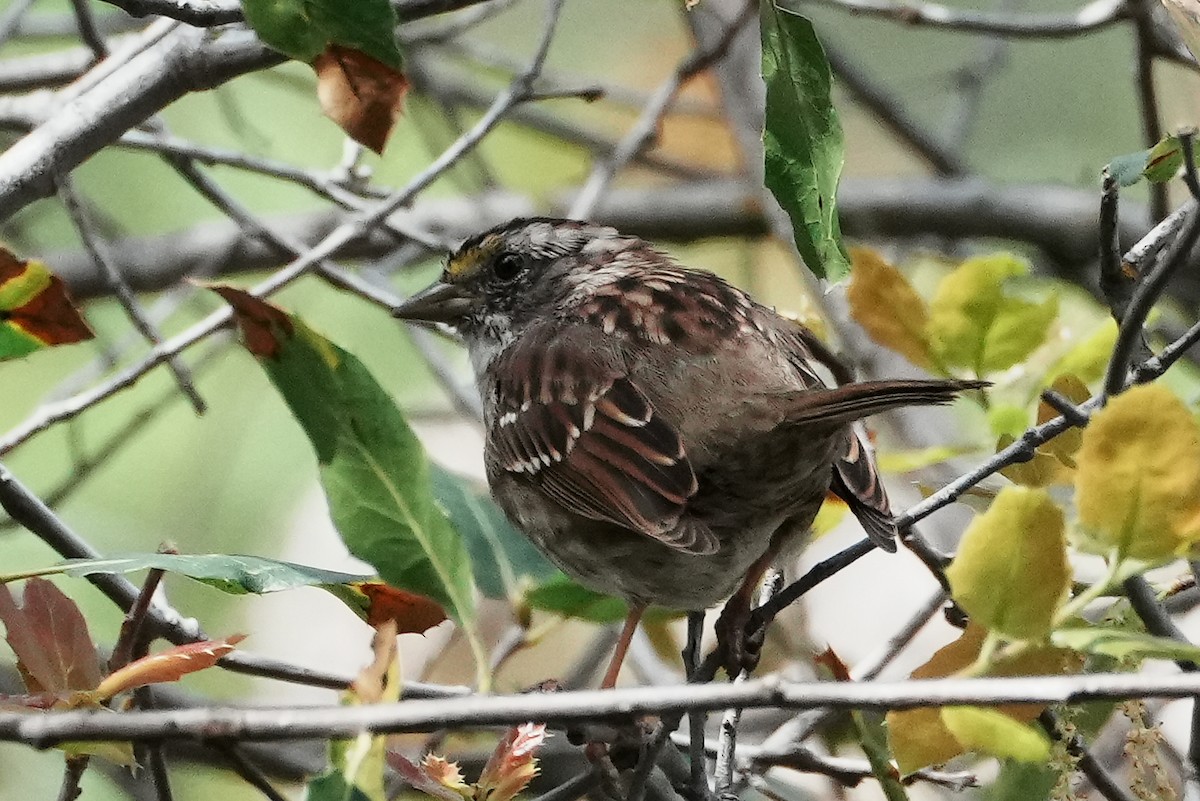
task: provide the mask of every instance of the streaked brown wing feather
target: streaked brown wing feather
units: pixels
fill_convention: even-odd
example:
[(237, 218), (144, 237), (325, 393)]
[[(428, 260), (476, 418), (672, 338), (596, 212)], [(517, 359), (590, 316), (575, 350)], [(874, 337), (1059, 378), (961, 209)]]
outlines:
[(859, 521), (868, 537), (880, 548), (889, 552), (896, 552), (896, 527), (891, 513), (890, 504), (870, 451), (857, 432), (850, 430), (847, 434), (848, 441), (846, 454), (835, 463), (831, 490), (846, 503)]
[(679, 526), (688, 501), (697, 491), (696, 478), (677, 431), (657, 414), (649, 400), (616, 365), (608, 364), (573, 345), (571, 334), (560, 333), (553, 339), (528, 334), (502, 358), (507, 362), (497, 373), (506, 377), (494, 386), (497, 413), (488, 442), (495, 460), (511, 474), (526, 476), (559, 504), (583, 517), (615, 523), (687, 552), (707, 553), (717, 549), (715, 538), (703, 527)]

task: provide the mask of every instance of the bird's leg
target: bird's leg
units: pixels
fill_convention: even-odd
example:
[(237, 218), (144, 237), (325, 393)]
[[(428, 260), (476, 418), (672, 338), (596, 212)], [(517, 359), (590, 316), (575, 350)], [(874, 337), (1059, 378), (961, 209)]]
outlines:
[(646, 608), (646, 604), (631, 604), (630, 608), (610, 662), (600, 687), (602, 689), (614, 689), (624, 659), (641, 618)]
[[(689, 733), (690, 781), (694, 799), (706, 799), (710, 796), (706, 768), (704, 741), (706, 716), (703, 710), (692, 709), (688, 711)], [(687, 681), (695, 683), (697, 670), (701, 662), (701, 642), (705, 618), (704, 611), (688, 612), (687, 625), (687, 641), (682, 655)]]
[(751, 615), (751, 603), (766, 571), (773, 563), (777, 555), (775, 547), (771, 547), (757, 560), (750, 567), (743, 582), (726, 603), (715, 625), (719, 647), (723, 650), (723, 664), (729, 676), (735, 676), (743, 669), (751, 671), (757, 666), (759, 655), (757, 645), (748, 642), (745, 629)]

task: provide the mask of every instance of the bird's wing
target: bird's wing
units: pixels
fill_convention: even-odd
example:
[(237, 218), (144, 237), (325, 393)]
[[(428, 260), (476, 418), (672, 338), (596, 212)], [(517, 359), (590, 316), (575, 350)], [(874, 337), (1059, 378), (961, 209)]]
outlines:
[(696, 478), (677, 430), (657, 414), (649, 399), (613, 360), (591, 354), (561, 331), (541, 336), (535, 331), (526, 333), (502, 355), (493, 374), (502, 376), (484, 390), (494, 393), (494, 410), (487, 445), (496, 463), (511, 474), (527, 478), (561, 506), (587, 518), (611, 522), (653, 538), (684, 552), (711, 553), (718, 544), (707, 528), (679, 525), (687, 502), (697, 491)]
[(870, 448), (863, 440), (859, 432), (853, 429), (847, 429), (846, 436), (848, 441), (845, 454), (834, 464), (831, 491), (844, 501), (859, 521), (870, 540), (883, 550), (890, 552), (896, 552), (896, 528), (885, 489), (882, 483)]

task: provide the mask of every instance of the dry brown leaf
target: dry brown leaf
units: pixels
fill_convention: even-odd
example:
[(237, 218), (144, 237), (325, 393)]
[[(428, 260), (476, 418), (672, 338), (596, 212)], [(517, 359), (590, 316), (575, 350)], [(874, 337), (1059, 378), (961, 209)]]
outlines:
[(312, 64), (317, 76), (318, 99), (325, 114), (332, 119), (353, 139), (377, 153), (381, 153), (395, 122), (401, 114), (409, 83), (403, 74), (380, 61), (356, 49), (331, 44)]

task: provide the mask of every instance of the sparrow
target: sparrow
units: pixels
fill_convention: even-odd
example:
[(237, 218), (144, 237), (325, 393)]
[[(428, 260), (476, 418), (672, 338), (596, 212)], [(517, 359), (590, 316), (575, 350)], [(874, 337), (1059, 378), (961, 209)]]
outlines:
[(741, 637), (754, 593), (766, 569), (802, 549), (818, 510), (830, 491), (847, 504), (875, 546), (895, 552), (896, 530), (871, 449), (852, 423), (899, 406), (946, 403), (984, 382), (951, 380), (883, 380), (828, 386), (816, 365), (844, 378), (848, 372), (812, 332), (711, 273), (684, 267), (646, 241), (602, 225), (555, 218), (515, 219), (472, 237), (449, 257), (440, 280), (395, 308), (398, 319), (450, 325), (465, 341), (482, 401), (487, 479), (493, 496), (508, 517), (556, 566), (587, 588), (625, 599), (630, 612), (601, 687), (612, 687), (639, 619), (649, 604), (689, 611), (705, 610), (729, 599), (717, 627), (728, 654), (727, 666), (748, 659)]

